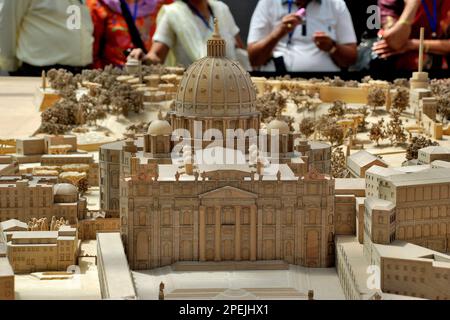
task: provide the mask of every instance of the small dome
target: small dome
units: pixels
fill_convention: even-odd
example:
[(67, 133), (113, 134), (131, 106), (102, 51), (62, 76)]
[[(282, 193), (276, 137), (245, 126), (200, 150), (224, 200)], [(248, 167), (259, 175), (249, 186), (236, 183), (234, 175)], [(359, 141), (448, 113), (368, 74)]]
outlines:
[(288, 124), (286, 122), (281, 120), (275, 119), (276, 120), (272, 120), (267, 126), (267, 132), (270, 134), (272, 130), (278, 130), (278, 134), (282, 135), (284, 134), (288, 134), (290, 133), (290, 129)]
[(159, 119), (151, 122), (151, 123), (148, 130), (148, 134), (153, 135), (159, 136), (164, 135), (172, 135), (173, 130), (169, 122), (165, 120), (159, 120)]
[(67, 183), (63, 183), (59, 184), (56, 184), (54, 187), (54, 195), (57, 196), (71, 196), (78, 195), (78, 190), (74, 185)]

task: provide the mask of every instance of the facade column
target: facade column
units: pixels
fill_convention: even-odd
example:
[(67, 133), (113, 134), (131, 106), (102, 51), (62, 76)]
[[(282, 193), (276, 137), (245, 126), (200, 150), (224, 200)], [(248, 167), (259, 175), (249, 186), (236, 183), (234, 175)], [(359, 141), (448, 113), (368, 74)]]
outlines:
[(240, 262), (241, 258), (241, 206), (238, 206), (234, 209), (236, 210), (236, 214), (235, 233), (235, 260)]
[(221, 261), (221, 207), (216, 205), (215, 210), (215, 261)]
[(252, 261), (256, 261), (257, 259), (257, 209), (256, 205), (252, 205), (251, 207), (250, 228), (250, 260)]
[(205, 207), (200, 205), (199, 210), (199, 259), (201, 262), (206, 261), (205, 251), (206, 237), (206, 230), (205, 211)]

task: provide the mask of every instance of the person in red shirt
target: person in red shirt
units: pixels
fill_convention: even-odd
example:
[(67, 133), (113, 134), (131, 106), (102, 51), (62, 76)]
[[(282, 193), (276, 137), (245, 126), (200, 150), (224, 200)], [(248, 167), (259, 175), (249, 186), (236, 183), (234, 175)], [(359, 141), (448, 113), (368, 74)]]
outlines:
[(450, 0), (378, 0), (378, 5), (380, 6), (383, 29), (381, 33), (382, 40), (374, 44), (373, 50), (381, 59), (393, 59), (396, 70), (417, 70), (418, 66), (420, 28), (425, 27), (424, 58), (424, 69), (431, 70), (444, 70), (449, 68), (450, 58)]
[[(90, 9), (91, 15), (94, 25), (94, 48), (93, 53), (94, 55), (93, 68), (103, 68), (108, 65), (121, 66), (127, 62), (126, 50), (135, 48), (129, 33), (126, 21), (123, 16), (122, 13), (120, 0), (87, 0), (87, 4)], [(134, 20), (143, 42), (148, 51), (151, 47), (153, 34), (156, 28), (156, 17), (162, 5), (171, 3), (175, 0), (126, 0), (130, 12)]]

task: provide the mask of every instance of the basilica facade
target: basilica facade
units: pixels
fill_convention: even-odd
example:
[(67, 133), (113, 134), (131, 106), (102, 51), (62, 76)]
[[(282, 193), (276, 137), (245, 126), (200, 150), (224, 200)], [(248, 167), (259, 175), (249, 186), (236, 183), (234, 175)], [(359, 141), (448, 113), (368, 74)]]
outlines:
[[(213, 263), (236, 261), (252, 263), (259, 261), (277, 261), (311, 267), (328, 267), (334, 265), (334, 237), (337, 226), (335, 216), (335, 180), (329, 176), (331, 150), (329, 145), (298, 139), (299, 134), (293, 133), (289, 125), (280, 118), (273, 120), (261, 130), (261, 116), (256, 107), (256, 91), (249, 74), (236, 62), (225, 58), (225, 44), (217, 30), (208, 42), (208, 56), (196, 62), (188, 68), (180, 84), (173, 108), (165, 119), (162, 115), (150, 124), (146, 135), (102, 147), (100, 154), (101, 181), (100, 186), (102, 209), (111, 215), (119, 215), (122, 238), (131, 268), (137, 270), (157, 268), (183, 261)], [(245, 163), (204, 163), (198, 160), (199, 145), (203, 148), (213, 141), (217, 148), (239, 153), (235, 144), (230, 150), (228, 142), (240, 140), (243, 145), (242, 157)], [(264, 131), (268, 149), (263, 149), (250, 135), (230, 136), (229, 129), (254, 133), (259, 142)], [(183, 136), (182, 157), (177, 160), (172, 157), (179, 131), (188, 132), (188, 137)], [(207, 135), (208, 128), (224, 133), (221, 137)], [(199, 122), (202, 129), (200, 133), (194, 128)], [(279, 146), (273, 150), (273, 141)]]

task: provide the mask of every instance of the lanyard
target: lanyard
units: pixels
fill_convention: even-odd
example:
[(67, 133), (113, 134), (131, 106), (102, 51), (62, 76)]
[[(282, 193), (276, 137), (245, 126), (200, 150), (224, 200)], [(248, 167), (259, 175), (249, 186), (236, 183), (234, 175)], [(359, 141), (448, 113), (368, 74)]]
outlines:
[[(209, 30), (213, 31), (213, 27), (211, 27), (210, 23), (206, 20), (204, 16), (189, 2), (191, 1), (186, 1), (186, 3), (194, 14), (202, 20), (202, 21)], [(208, 8), (212, 17), (214, 18), (215, 17), (213, 12), (210, 6), (208, 4)]]
[[(138, 0), (135, 0), (134, 5), (134, 10), (132, 16), (134, 22), (136, 21), (138, 13)], [(128, 7), (128, 10), (131, 14), (131, 11), (127, 2), (125, 1), (126, 6)]]
[(133, 20), (136, 21), (138, 13), (138, 0), (135, 0), (134, 7)]
[(431, 28), (432, 30), (432, 36), (435, 37), (437, 36), (438, 16), (437, 18), (437, 0), (433, 0), (433, 17), (425, 0), (421, 0)]

